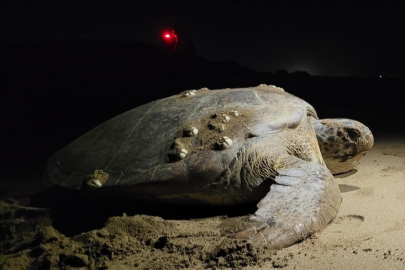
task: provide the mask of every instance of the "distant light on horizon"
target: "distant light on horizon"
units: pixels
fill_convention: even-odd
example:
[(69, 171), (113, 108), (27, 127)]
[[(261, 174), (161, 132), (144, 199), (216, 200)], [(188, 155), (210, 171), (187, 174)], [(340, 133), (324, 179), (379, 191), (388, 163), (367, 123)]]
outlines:
[(306, 63), (294, 63), (288, 66), (287, 66), (286, 70), (290, 73), (300, 71), (304, 71), (310, 74), (311, 75), (323, 75), (319, 73), (319, 68), (314, 66), (314, 65)]

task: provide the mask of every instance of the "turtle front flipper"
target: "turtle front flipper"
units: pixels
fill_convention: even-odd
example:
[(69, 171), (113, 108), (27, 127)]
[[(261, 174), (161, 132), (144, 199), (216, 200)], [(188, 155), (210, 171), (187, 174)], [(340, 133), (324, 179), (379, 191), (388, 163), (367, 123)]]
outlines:
[(271, 186), (270, 191), (258, 204), (258, 210), (250, 218), (248, 227), (244, 230), (233, 235), (234, 238), (244, 238), (256, 246), (265, 246), (276, 249), (286, 247), (303, 240), (315, 233), (321, 231), (336, 217), (341, 201), (339, 187), (326, 167), (318, 164), (304, 161), (294, 157), (294, 166), (289, 168), (278, 171), (278, 174), (275, 179), (275, 183)]

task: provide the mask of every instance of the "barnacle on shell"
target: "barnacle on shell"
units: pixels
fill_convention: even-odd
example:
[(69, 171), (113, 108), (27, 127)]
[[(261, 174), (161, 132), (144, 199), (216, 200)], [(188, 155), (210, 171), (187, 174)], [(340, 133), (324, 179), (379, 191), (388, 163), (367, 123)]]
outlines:
[(239, 112), (235, 110), (233, 110), (229, 113), (235, 117), (238, 117), (239, 116)]
[(192, 137), (197, 135), (198, 133), (198, 129), (194, 127), (189, 127), (191, 128), (186, 128), (183, 133), (184, 135), (184, 136), (188, 137)]
[(222, 122), (226, 123), (230, 121), (230, 117), (228, 115), (224, 114), (222, 115), (223, 119), (222, 117)]
[(228, 138), (230, 137), (224, 136), (219, 139), (216, 144), (218, 148), (219, 149), (223, 150), (229, 148), (233, 143), (232, 139)]
[(179, 154), (178, 154), (180, 159), (183, 159), (187, 156), (188, 152), (186, 149), (180, 149)]
[(195, 95), (197, 90), (189, 90), (182, 92), (182, 97), (190, 97)]

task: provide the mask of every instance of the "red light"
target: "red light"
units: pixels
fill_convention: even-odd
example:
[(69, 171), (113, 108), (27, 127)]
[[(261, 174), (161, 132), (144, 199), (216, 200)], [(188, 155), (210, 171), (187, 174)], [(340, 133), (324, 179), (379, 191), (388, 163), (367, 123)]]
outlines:
[(173, 30), (166, 30), (162, 32), (161, 38), (165, 45), (170, 51), (174, 51), (176, 49), (178, 41), (178, 37), (175, 31)]
[(163, 35), (164, 39), (168, 40), (172, 39), (172, 35), (168, 33), (166, 33)]
[(174, 33), (174, 29), (173, 31), (167, 31), (163, 32), (162, 37), (164, 40), (170, 42), (177, 41), (177, 36), (175, 32)]

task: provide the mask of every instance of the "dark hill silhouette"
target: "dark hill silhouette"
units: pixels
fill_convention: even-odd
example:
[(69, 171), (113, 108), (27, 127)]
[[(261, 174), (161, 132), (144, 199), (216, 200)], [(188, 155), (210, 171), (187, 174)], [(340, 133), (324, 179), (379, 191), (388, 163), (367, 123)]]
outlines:
[[(73, 101), (79, 108), (79, 104), (93, 101), (102, 102), (107, 98), (109, 102), (120, 99), (121, 112), (122, 111), (155, 99), (174, 94), (186, 86), (195, 87), (198, 83), (204, 83), (203, 78), (207, 78), (206, 82), (213, 87), (225, 80), (224, 86), (228, 84), (229, 79), (240, 81), (246, 78), (252, 78), (256, 73), (233, 62), (216, 63), (196, 56), (184, 57), (176, 57), (156, 45), (136, 42), (85, 40), (59, 40), (39, 42), (12, 44), (3, 45), (1, 58), (5, 81), (6, 95), (10, 94), (11, 90), (15, 90), (21, 94), (27, 92), (36, 96), (41, 96), (41, 102), (53, 102), (60, 100)], [(232, 85), (236, 86), (237, 82)]]

